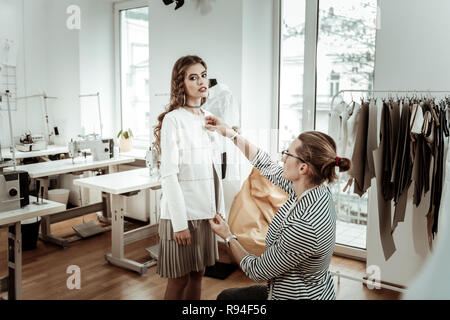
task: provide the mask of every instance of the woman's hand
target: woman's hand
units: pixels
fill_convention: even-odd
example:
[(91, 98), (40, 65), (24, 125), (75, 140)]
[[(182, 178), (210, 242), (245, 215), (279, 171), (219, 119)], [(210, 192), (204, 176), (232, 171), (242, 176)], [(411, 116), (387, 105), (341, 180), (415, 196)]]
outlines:
[(216, 214), (214, 218), (209, 220), (210, 225), (213, 232), (220, 236), (221, 238), (225, 239), (232, 235), (228, 225), (224, 219), (221, 214)]
[(178, 232), (174, 232), (174, 238), (177, 244), (182, 245), (191, 245), (191, 237), (189, 229), (186, 229)]
[(225, 137), (232, 137), (235, 133), (236, 132), (232, 129), (225, 123), (220, 119), (216, 117), (212, 116), (206, 116), (205, 119), (205, 128), (211, 131), (215, 131)]

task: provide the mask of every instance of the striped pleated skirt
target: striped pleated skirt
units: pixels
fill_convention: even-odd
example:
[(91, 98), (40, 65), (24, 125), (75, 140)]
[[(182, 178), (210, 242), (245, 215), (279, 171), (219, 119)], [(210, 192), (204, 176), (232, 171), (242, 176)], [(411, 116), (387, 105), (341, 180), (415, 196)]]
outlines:
[(161, 219), (159, 223), (159, 235), (160, 239), (156, 273), (165, 278), (178, 278), (184, 276), (193, 271), (197, 272), (202, 270), (206, 267), (214, 265), (218, 259), (218, 250), (216, 236), (211, 230), (208, 219), (200, 220), (192, 220), (188, 221), (188, 225), (191, 235), (191, 245), (178, 245), (174, 239), (174, 234), (172, 224), (170, 219)]

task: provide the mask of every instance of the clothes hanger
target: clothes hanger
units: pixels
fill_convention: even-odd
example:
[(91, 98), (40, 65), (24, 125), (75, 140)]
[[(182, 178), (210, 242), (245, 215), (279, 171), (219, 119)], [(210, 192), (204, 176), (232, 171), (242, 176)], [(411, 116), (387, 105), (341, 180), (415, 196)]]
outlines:
[(346, 106), (346, 110), (348, 114), (349, 115), (351, 116), (353, 114), (354, 106), (355, 103), (353, 99), (353, 95), (352, 92), (350, 92), (351, 96), (351, 100), (349, 104)]

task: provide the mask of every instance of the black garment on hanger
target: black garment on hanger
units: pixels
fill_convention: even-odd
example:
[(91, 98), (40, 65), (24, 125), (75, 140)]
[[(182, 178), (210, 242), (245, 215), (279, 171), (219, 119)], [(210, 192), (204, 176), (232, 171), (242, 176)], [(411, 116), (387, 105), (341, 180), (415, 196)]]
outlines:
[(443, 130), (447, 125), (446, 112), (435, 107), (435, 111), (439, 119), (439, 126), (435, 126), (434, 150), (434, 168), (429, 212), (427, 213), (428, 226), (429, 229), (433, 240), (438, 228), (438, 221), (440, 205), (442, 194), (444, 167), (444, 134), (448, 130)]
[(394, 160), (393, 180), (394, 184), (394, 203), (395, 207), (394, 220), (392, 224), (392, 231), (393, 233), (399, 222), (403, 222), (405, 217), (407, 194), (408, 189), (411, 183), (412, 171), (412, 163), (410, 147), (411, 141), (411, 136), (410, 121), (411, 117), (410, 102), (403, 102), (400, 123), (399, 137)]
[(380, 127), (381, 140), (380, 145), (383, 144), (383, 166), (382, 189), (383, 196), (385, 200), (392, 200), (394, 196), (394, 184), (391, 180), (393, 171), (395, 151), (397, 146), (399, 130), (400, 115), (398, 102), (393, 101), (383, 102), (381, 122), (382, 131)]
[(413, 146), (415, 151), (413, 172), (414, 188), (413, 204), (417, 207), (421, 204), (422, 196), (430, 190), (430, 177), (431, 159), (433, 154), (430, 142), (433, 136), (433, 119), (430, 113), (430, 105), (421, 102), (419, 106), (424, 114), (424, 122), (421, 133), (414, 136), (415, 141)]
[(392, 122), (392, 109), (390, 103), (383, 101), (380, 126), (380, 145), (374, 152), (375, 173), (377, 186), (377, 195), (380, 237), (385, 260), (388, 260), (396, 250), (395, 245), (391, 231), (391, 202), (393, 195), (393, 184), (391, 180), (393, 157), (392, 147), (394, 142), (393, 137), (394, 130), (398, 128), (398, 126), (393, 127)]

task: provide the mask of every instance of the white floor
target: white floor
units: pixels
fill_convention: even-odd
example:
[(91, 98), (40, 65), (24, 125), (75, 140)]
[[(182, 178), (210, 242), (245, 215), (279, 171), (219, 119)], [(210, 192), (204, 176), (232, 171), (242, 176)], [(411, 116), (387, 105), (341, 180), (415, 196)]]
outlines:
[(336, 243), (356, 247), (366, 249), (366, 225), (355, 224), (337, 220), (336, 233)]

